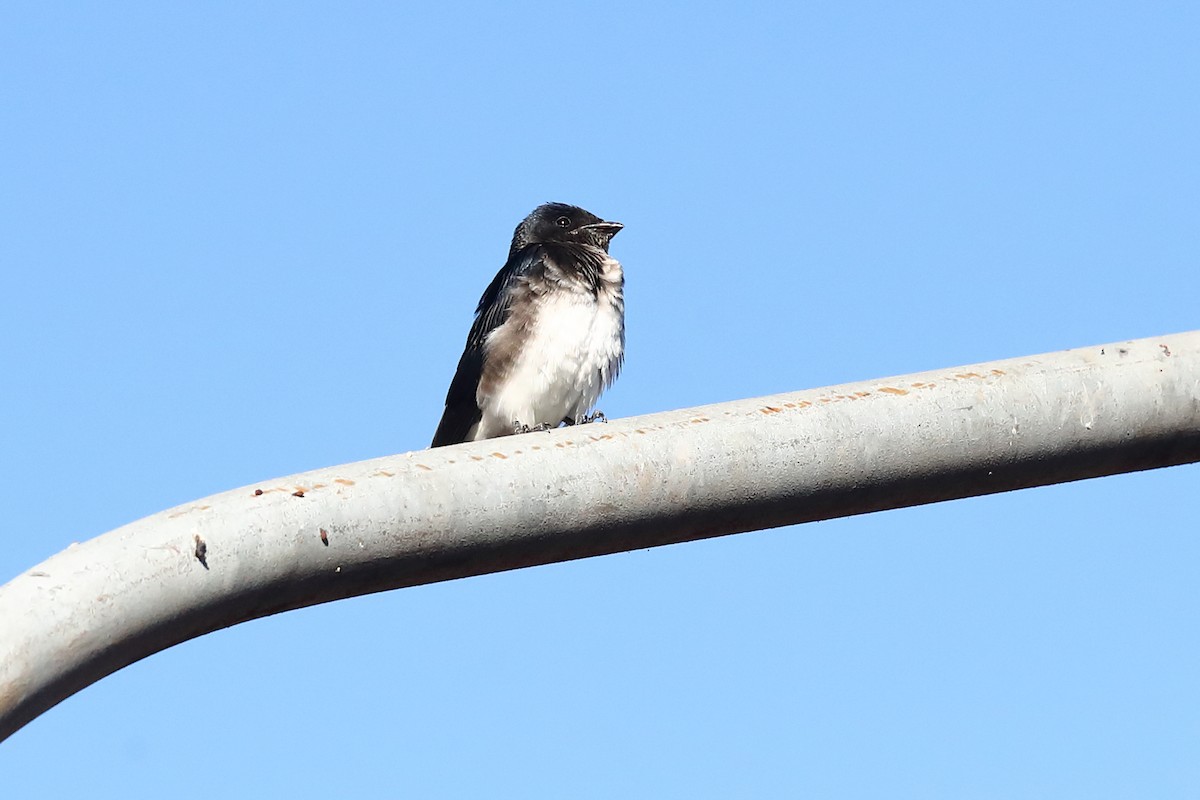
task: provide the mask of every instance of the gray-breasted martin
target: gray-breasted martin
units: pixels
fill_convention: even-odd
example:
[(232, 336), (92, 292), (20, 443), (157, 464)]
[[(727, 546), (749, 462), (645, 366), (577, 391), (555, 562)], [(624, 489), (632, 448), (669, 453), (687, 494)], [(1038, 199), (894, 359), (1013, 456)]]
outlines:
[(623, 225), (606, 221), (580, 208), (560, 203), (546, 203), (536, 209), (515, 228), (508, 259), (482, 295), (458, 367), (447, 394), (445, 410), (432, 442), (434, 447), (590, 421), (599, 415), (587, 416), (600, 395), (617, 377), (624, 355), (624, 279), (621, 264), (608, 254), (609, 243)]

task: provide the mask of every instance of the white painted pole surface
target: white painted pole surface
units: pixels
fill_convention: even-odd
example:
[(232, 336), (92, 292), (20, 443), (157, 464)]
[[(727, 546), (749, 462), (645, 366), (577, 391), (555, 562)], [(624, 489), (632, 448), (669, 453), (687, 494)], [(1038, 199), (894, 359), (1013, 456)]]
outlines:
[(286, 610), (387, 589), (727, 534), (1200, 460), (1200, 335), (1196, 332), (792, 393), (392, 456), (263, 482), (165, 511), (70, 548), (0, 587), (0, 741), (74, 692), (147, 655), (220, 628)]

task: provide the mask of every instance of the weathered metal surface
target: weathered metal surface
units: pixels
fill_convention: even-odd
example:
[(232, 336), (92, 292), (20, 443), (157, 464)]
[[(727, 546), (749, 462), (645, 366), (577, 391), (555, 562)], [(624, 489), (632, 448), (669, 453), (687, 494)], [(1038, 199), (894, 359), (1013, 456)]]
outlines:
[(392, 456), (264, 482), (165, 511), (70, 548), (0, 587), (0, 740), (69, 695), (125, 665), (182, 641), (240, 622), (307, 605), (405, 586), (751, 530), (1200, 460), (1200, 331), (722, 404)]

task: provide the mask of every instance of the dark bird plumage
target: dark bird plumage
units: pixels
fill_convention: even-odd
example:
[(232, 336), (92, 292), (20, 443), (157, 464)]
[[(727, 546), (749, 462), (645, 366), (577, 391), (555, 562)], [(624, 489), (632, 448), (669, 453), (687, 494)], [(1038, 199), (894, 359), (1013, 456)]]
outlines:
[(538, 207), (515, 228), (507, 261), (483, 293), (461, 358), (447, 395), (445, 410), (432, 442), (434, 447), (510, 434), (522, 430), (583, 422), (601, 393), (618, 375), (624, 352), (624, 281), (621, 265), (607, 253), (610, 241), (623, 225), (606, 221), (578, 207), (550, 202)]

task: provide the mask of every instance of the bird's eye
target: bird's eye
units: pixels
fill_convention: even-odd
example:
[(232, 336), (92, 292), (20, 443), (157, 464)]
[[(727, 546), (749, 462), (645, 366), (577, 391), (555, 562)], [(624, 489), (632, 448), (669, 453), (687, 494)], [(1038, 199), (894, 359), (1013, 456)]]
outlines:
[(570, 227), (571, 222), (568, 216), (560, 216), (556, 221), (557, 225), (562, 228), (566, 228)]

